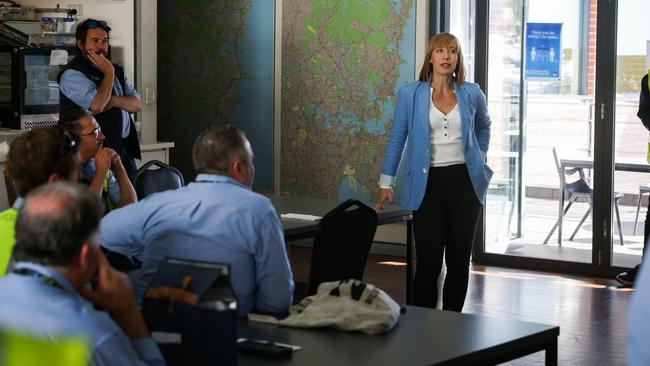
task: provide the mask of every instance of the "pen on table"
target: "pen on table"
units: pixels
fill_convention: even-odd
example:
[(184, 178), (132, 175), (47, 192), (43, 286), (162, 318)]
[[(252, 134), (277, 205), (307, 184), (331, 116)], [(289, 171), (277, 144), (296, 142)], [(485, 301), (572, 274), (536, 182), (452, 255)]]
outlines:
[(239, 341), (237, 342), (243, 342), (247, 340), (257, 343), (264, 344), (268, 344), (277, 346), (282, 347), (290, 348), (292, 351), (296, 351), (301, 349), (301, 346), (294, 345), (277, 342), (269, 341), (270, 340), (254, 339), (241, 338), (237, 340)]

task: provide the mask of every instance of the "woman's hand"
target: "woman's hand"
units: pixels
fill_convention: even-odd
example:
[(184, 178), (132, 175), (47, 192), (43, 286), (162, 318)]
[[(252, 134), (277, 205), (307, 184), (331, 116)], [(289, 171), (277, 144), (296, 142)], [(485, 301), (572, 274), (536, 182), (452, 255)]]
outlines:
[(380, 195), (377, 203), (375, 207), (375, 211), (378, 213), (382, 212), (384, 208), (384, 204), (388, 199), (388, 202), (392, 204), (393, 202), (393, 198), (392, 189), (388, 188), (380, 188)]

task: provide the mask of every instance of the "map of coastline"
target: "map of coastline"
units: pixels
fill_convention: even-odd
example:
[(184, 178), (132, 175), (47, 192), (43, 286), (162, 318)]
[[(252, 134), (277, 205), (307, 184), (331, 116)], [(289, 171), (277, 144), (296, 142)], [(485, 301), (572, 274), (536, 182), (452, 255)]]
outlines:
[[(194, 177), (191, 151), (194, 140), (200, 131), (213, 124), (235, 123), (245, 131), (254, 149), (256, 170), (255, 189), (267, 191), (273, 188), (273, 123), (281, 123), (280, 171), (281, 194), (332, 199), (357, 198), (367, 202), (373, 199), (386, 139), (391, 125), (396, 92), (400, 86), (413, 80), (415, 49), (415, 0), (294, 0), (282, 2), (282, 34), (275, 34), (275, 2), (267, 0), (200, 0), (189, 2), (163, 0), (158, 3), (158, 139), (176, 142), (169, 160), (190, 180)], [(274, 80), (275, 41), (282, 36), (281, 60), (282, 80)], [(274, 121), (274, 83), (281, 83), (281, 121)]]
[(192, 145), (199, 132), (211, 125), (235, 124), (244, 130), (254, 149), (257, 174), (254, 187), (260, 190), (272, 190), (273, 142), (273, 73), (274, 5), (272, 1), (262, 0), (217, 0), (179, 1), (166, 0), (158, 2), (158, 87), (159, 91), (158, 110), (158, 139), (175, 141), (175, 148), (171, 150), (171, 161), (188, 177), (194, 177), (191, 156)]
[(387, 136), (391, 126), (396, 90), (405, 83), (413, 80), (415, 16), (413, 0), (372, 0), (362, 1), (294, 0), (283, 2), (282, 63), (281, 106), (282, 112), (281, 191), (287, 195), (332, 199), (356, 198), (366, 202), (373, 200)]

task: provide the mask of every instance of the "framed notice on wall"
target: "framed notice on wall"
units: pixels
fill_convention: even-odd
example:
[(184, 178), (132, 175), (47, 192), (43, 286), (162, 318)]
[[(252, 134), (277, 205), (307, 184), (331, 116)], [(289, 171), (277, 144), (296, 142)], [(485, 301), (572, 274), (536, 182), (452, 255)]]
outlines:
[(525, 74), (525, 78), (529, 80), (556, 80), (560, 79), (561, 71), (561, 37), (562, 23), (526, 23)]

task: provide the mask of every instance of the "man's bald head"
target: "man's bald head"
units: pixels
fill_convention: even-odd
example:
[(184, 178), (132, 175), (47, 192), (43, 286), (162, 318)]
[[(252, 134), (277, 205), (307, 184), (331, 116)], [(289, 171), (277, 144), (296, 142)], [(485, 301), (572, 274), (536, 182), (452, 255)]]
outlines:
[(103, 207), (97, 196), (86, 187), (77, 183), (56, 183), (39, 187), (28, 195), (16, 223), (16, 243), (14, 249), (13, 256), (16, 261), (29, 261), (49, 265), (67, 265), (72, 264), (84, 242), (90, 239), (97, 232), (103, 212)]

